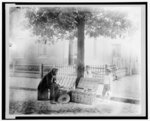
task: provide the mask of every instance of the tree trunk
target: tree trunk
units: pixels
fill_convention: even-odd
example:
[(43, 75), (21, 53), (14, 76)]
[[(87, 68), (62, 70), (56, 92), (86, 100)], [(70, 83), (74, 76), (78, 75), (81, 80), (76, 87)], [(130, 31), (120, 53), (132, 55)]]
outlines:
[(73, 40), (69, 40), (69, 51), (68, 64), (71, 65), (73, 64)]
[(77, 50), (77, 75), (78, 79), (83, 76), (84, 76), (84, 35), (85, 23), (84, 19), (80, 19), (78, 23), (78, 28), (77, 26), (78, 31), (78, 35)]

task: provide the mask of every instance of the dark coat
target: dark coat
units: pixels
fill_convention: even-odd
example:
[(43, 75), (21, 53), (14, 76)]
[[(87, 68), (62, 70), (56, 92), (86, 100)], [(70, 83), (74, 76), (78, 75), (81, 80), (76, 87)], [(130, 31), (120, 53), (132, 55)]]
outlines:
[(48, 98), (48, 89), (52, 90), (51, 89), (52, 86), (51, 86), (56, 80), (56, 76), (58, 69), (54, 68), (55, 69), (52, 69), (49, 73), (45, 75), (41, 81), (38, 86), (38, 99), (43, 98), (45, 99)]

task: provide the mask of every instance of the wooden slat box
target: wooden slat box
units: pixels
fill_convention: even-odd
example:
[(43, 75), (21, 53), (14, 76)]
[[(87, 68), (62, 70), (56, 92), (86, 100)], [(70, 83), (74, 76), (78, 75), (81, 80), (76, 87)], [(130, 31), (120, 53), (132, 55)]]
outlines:
[(63, 87), (66, 88), (70, 89), (74, 88), (76, 79), (76, 76), (63, 76), (57, 75), (57, 81), (56, 79), (57, 84), (58, 84)]

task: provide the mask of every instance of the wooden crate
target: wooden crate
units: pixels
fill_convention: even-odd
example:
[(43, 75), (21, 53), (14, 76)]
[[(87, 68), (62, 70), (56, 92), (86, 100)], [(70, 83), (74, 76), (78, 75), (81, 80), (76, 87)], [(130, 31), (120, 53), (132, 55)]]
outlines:
[(69, 76), (57, 75), (57, 81), (56, 79), (57, 84), (58, 84), (63, 87), (69, 89), (74, 88), (75, 83), (76, 79), (76, 76)]
[(72, 91), (71, 92), (71, 101), (73, 102), (85, 104), (92, 105), (94, 100), (95, 100), (96, 97), (95, 94), (88, 92), (86, 92), (82, 89), (77, 89)]

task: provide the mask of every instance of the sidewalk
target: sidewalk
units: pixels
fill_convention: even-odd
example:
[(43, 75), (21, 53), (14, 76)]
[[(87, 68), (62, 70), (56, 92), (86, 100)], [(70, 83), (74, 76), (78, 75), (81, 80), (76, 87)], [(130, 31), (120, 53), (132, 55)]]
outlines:
[(140, 94), (141, 88), (140, 86), (141, 84), (139, 75), (134, 75), (132, 76), (127, 76), (118, 80), (114, 81), (112, 85), (112, 92), (113, 98), (111, 98), (117, 101), (120, 101), (134, 103), (139, 103), (140, 99)]
[[(111, 100), (126, 102), (133, 103), (139, 103), (140, 97), (140, 79), (138, 75), (133, 75), (135, 76), (131, 76), (125, 77), (123, 78), (113, 82), (112, 87), (112, 96)], [(10, 88), (21, 89), (27, 90), (36, 91), (36, 90), (41, 79), (39, 78), (32, 78), (16, 77), (10, 77)]]

